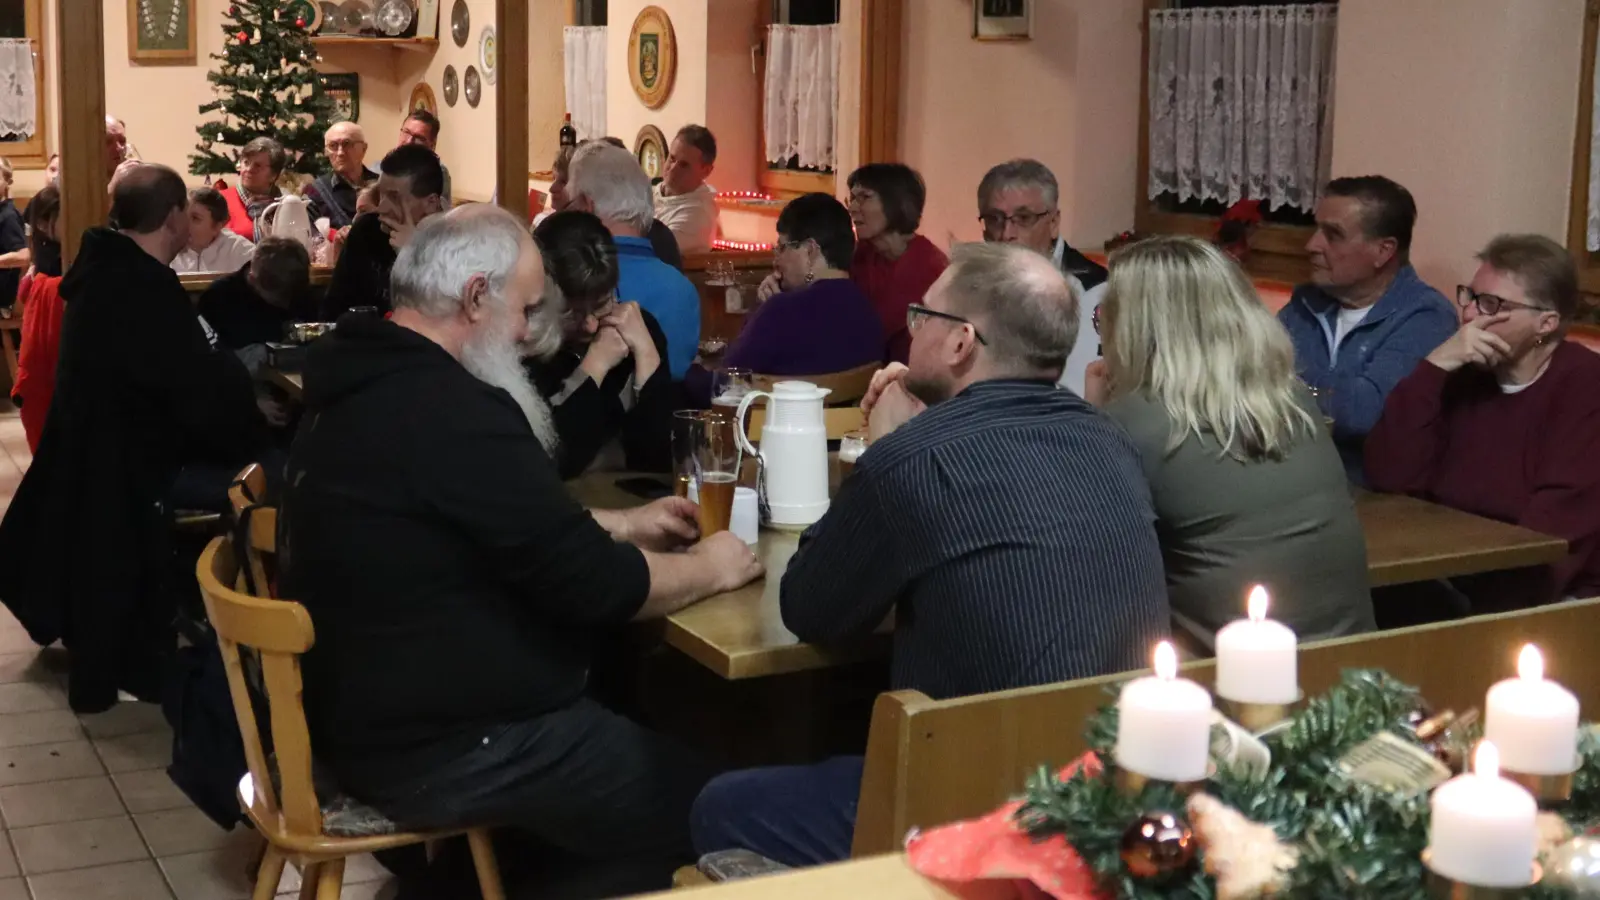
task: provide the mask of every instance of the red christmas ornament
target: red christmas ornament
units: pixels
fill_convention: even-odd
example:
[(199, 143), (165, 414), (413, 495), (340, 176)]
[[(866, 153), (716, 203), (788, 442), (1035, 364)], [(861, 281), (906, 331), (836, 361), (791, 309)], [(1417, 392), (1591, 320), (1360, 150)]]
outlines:
[(236, 36), (237, 40), (242, 43), (248, 43), (248, 34), (244, 31), (239, 31)]
[(297, 27), (304, 28), (306, 25), (306, 20), (302, 17), (297, 17), (295, 21), (297, 26)]

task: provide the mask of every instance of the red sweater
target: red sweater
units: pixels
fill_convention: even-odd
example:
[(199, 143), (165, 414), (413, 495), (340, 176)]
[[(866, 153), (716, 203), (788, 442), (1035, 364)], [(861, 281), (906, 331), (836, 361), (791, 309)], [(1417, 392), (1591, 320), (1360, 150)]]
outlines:
[(255, 221), (251, 218), (248, 208), (241, 197), (237, 186), (231, 186), (220, 179), (212, 185), (223, 197), (227, 204), (230, 216), (226, 227), (248, 240), (255, 241)]
[(36, 452), (53, 395), (64, 305), (59, 290), (62, 278), (36, 274), (29, 280), (23, 303), (23, 318), (17, 377), (12, 392), (13, 397), (21, 400), (20, 414), (30, 452)]
[(1487, 518), (1515, 524), (1569, 541), (1569, 556), (1549, 568), (1547, 579), (1523, 571), (1456, 581), (1483, 610), (1525, 605), (1571, 596), (1588, 597), (1600, 594), (1600, 381), (1600, 355), (1566, 341), (1555, 352), (1544, 374), (1518, 394), (1503, 393), (1491, 373), (1470, 366), (1449, 374), (1425, 360), (1390, 393), (1380, 419), (1367, 438), (1365, 452), (1366, 477), (1375, 490), (1410, 494)]
[(873, 304), (887, 337), (886, 360), (906, 363), (911, 337), (906, 328), (907, 307), (915, 303), (921, 303), (926, 292), (948, 266), (948, 259), (945, 253), (923, 236), (915, 234), (900, 258), (891, 260), (881, 254), (870, 242), (858, 240), (849, 276)]

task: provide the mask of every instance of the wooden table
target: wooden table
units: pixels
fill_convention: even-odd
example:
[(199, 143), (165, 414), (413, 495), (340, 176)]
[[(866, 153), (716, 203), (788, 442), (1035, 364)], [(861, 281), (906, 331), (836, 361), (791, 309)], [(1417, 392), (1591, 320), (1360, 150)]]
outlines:
[(1567, 554), (1567, 544), (1564, 540), (1406, 496), (1357, 491), (1357, 509), (1367, 541), (1369, 582), (1374, 587), (1417, 582), (1554, 563)]
[(261, 370), (264, 380), (283, 389), (292, 398), (298, 401), (303, 398), (303, 377), (301, 373), (295, 372), (284, 372), (272, 367), (268, 366)]
[(970, 900), (983, 897), (1014, 897), (1008, 885), (978, 885), (959, 891), (917, 874), (909, 866), (903, 854), (892, 854), (706, 887), (650, 895), (639, 900), (666, 900), (688, 896), (719, 900), (811, 900), (818, 897), (853, 897), (880, 900)]

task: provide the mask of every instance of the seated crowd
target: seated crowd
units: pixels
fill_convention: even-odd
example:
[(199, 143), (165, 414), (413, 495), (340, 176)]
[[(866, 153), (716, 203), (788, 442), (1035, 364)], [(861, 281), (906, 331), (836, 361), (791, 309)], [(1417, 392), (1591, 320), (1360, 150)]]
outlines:
[[(701, 358), (701, 297), (680, 266), (716, 239), (715, 138), (701, 125), (677, 133), (659, 186), (617, 142), (589, 140), (557, 157), (550, 209), (531, 229), (493, 205), (453, 205), (434, 117), (417, 112), (373, 171), (361, 127), (343, 122), (327, 130), (327, 171), (304, 194), (340, 248), (323, 298), (311, 292), (313, 249), (267, 222), (288, 157), (269, 136), (243, 147), (237, 181), (191, 190), (171, 168), (129, 161), (122, 123), (107, 120), (111, 223), (86, 231), (76, 263), (63, 273), (56, 187), (41, 190), (22, 216), (0, 196), (0, 273), (14, 274), (24, 322), (16, 400), (35, 458), (0, 524), (0, 597), (39, 643), (68, 642), (72, 708), (105, 711), (124, 693), (157, 700), (175, 648), (171, 524), (177, 510), (226, 510), (225, 489), (244, 463), (262, 462), (281, 512), (279, 593), (303, 604), (317, 631), (304, 663), (304, 702), (316, 755), (342, 789), (409, 830), (497, 825), (549, 896), (600, 897), (658, 887), (696, 854), (741, 847), (793, 866), (848, 857), (863, 769), (861, 751), (809, 764), (730, 771), (598, 700), (590, 672), (630, 623), (658, 619), (764, 576), (760, 556), (731, 532), (700, 534), (695, 503), (673, 496), (621, 511), (583, 508), (564, 481), (592, 472), (670, 472), (673, 413), (710, 404), (714, 366)], [(1489, 243), (1454, 309), (1409, 263), (1417, 207), (1407, 189), (1382, 176), (1333, 179), (1316, 207), (1310, 278), (1275, 317), (1234, 259), (1198, 238), (1150, 237), (1095, 263), (1064, 240), (1058, 179), (1039, 161), (1018, 158), (991, 168), (975, 190), (983, 241), (942, 250), (918, 232), (928, 188), (910, 166), (874, 162), (847, 176), (848, 201), (817, 192), (792, 198), (779, 215), (771, 276), (719, 365), (790, 377), (879, 367), (861, 402), (869, 446), (786, 565), (775, 593), (784, 626), (800, 640), (832, 648), (892, 629), (889, 687), (948, 698), (1141, 669), (1154, 642), (1169, 636), (1203, 656), (1256, 582), (1272, 590), (1273, 615), (1310, 641), (1387, 626), (1371, 592), (1355, 487), (1403, 493), (1565, 539), (1571, 552), (1555, 566), (1421, 586), (1453, 614), (1511, 609), (1600, 592), (1600, 401), (1588, 396), (1600, 358), (1565, 338), (1580, 304), (1572, 255), (1545, 237), (1503, 234)], [(289, 322), (339, 321), (305, 351), (303, 399), (292, 405), (258, 376)], [(443, 863), (407, 871), (403, 896), (442, 897), (453, 872)], [(177, 273), (222, 274), (193, 304)], [(95, 567), (73, 566), (73, 549), (102, 547)]]

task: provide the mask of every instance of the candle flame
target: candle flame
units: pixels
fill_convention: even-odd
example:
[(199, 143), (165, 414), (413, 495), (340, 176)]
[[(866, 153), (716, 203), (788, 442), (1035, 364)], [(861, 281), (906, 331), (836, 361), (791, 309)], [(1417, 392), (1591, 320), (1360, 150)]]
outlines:
[(1154, 667), (1157, 677), (1166, 680), (1172, 680), (1176, 677), (1177, 669), (1177, 657), (1173, 645), (1167, 641), (1161, 641), (1156, 647), (1154, 653)]
[(1268, 594), (1264, 586), (1258, 584), (1253, 587), (1248, 595), (1247, 606), (1248, 619), (1253, 622), (1259, 622), (1265, 620), (1269, 602)]
[(1544, 662), (1541, 652), (1532, 643), (1524, 645), (1519, 655), (1518, 671), (1521, 678), (1528, 681), (1537, 681), (1542, 680), (1544, 672)]
[(1478, 745), (1474, 757), (1473, 771), (1480, 777), (1491, 778), (1497, 778), (1499, 774), (1499, 752), (1493, 743), (1487, 740), (1481, 740)]

